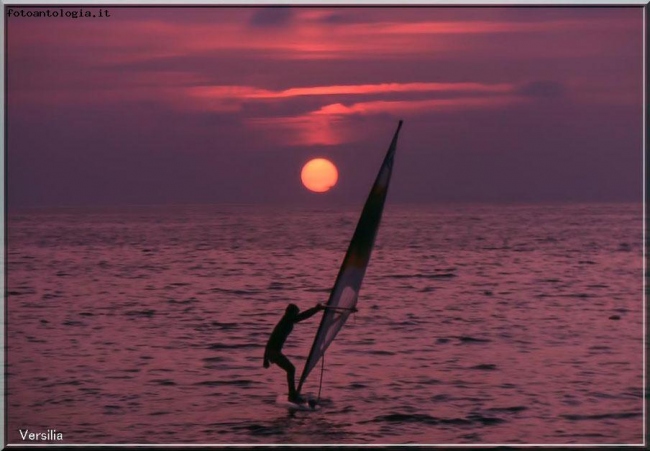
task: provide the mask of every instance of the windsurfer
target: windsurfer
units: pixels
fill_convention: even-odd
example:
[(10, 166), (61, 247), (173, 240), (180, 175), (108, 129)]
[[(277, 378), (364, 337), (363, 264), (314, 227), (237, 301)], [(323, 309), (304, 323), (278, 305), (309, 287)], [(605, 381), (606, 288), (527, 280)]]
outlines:
[(281, 351), (285, 341), (293, 329), (293, 324), (306, 320), (325, 308), (323, 305), (319, 304), (301, 313), (298, 307), (294, 304), (289, 304), (286, 309), (285, 313), (273, 330), (266, 346), (264, 356), (263, 368), (268, 368), (272, 362), (286, 371), (289, 394), (288, 398), (290, 402), (297, 402), (300, 398), (295, 387), (295, 367)]

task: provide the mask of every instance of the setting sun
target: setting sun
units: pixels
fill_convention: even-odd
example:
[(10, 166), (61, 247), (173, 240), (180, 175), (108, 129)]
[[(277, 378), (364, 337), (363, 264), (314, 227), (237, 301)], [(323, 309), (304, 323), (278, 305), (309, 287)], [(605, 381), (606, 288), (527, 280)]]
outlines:
[(321, 158), (317, 158), (311, 160), (304, 165), (301, 172), (301, 178), (302, 182), (307, 189), (316, 192), (326, 192), (336, 184), (338, 179), (338, 172), (336, 167), (333, 163), (326, 159)]

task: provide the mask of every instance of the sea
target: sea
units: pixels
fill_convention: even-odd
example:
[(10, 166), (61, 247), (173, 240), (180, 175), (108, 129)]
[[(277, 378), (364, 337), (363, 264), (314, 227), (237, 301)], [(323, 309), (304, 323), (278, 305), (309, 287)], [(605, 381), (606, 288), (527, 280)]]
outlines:
[[(25, 431), (48, 435), (44, 442), (66, 444), (353, 445), (642, 444), (644, 439), (644, 324), (643, 205), (634, 204), (393, 205), (389, 199), (359, 298), (357, 308), (307, 380), (302, 392), (320, 398), (319, 410), (291, 412), (277, 400), (287, 394), (286, 375), (278, 366), (263, 368), (264, 345), (289, 302), (304, 310), (327, 300), (358, 219), (360, 207), (329, 209), (246, 205), (148, 206), (14, 210), (7, 217), (7, 442), (13, 444), (31, 443)], [(320, 322), (320, 314), (296, 325), (283, 350), (300, 374)]]

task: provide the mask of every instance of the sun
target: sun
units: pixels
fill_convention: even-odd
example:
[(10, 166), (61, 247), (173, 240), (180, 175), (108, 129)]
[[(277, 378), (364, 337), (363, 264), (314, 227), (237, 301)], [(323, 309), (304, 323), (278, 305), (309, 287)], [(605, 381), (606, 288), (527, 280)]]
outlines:
[(303, 167), (301, 173), (301, 178), (302, 182), (306, 188), (312, 191), (321, 193), (329, 190), (337, 183), (338, 177), (338, 171), (335, 165), (329, 160), (322, 158), (315, 158), (306, 163)]

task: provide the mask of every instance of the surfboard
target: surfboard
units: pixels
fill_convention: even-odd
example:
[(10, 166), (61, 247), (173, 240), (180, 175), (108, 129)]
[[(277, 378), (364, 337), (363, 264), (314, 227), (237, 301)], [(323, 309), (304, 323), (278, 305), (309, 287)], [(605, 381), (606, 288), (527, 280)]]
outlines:
[(286, 394), (280, 394), (276, 400), (276, 404), (289, 410), (290, 411), (315, 411), (320, 409), (321, 405), (319, 404), (317, 399), (310, 396), (306, 396), (302, 395), (304, 402), (300, 402), (296, 403), (288, 401)]

